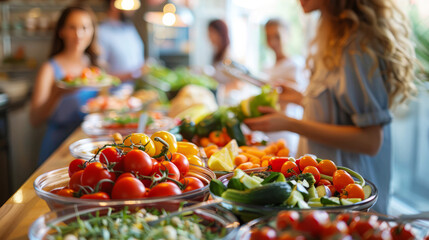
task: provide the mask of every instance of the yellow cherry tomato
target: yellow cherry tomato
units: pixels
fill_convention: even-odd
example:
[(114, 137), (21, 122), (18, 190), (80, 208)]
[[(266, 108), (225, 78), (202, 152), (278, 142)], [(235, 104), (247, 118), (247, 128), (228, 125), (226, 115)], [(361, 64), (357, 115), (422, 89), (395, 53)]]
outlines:
[(199, 154), (199, 150), (198, 146), (190, 142), (186, 142), (181, 141), (177, 142), (177, 144), (178, 147), (177, 152), (178, 152), (185, 155), (197, 155)]
[[(137, 145), (145, 145), (145, 152), (150, 156), (154, 156), (156, 151), (155, 146), (153, 142), (146, 134), (142, 133), (133, 133), (124, 138), (124, 142), (123, 142), (125, 146), (131, 147), (132, 144)], [(127, 152), (131, 150), (131, 148), (126, 148), (128, 147), (122, 149), (126, 152)]]
[(197, 165), (198, 166), (205, 167), (205, 165), (202, 159), (196, 155), (186, 155), (187, 159), (188, 157), (189, 164)]
[(177, 152), (178, 147), (177, 143), (176, 138), (173, 134), (167, 131), (159, 131), (152, 134), (151, 138), (154, 143), (156, 151), (155, 150), (155, 155), (156, 155), (160, 154), (164, 145), (160, 142), (155, 140), (155, 137), (158, 137), (165, 141), (169, 146), (169, 151), (170, 153), (174, 153)]

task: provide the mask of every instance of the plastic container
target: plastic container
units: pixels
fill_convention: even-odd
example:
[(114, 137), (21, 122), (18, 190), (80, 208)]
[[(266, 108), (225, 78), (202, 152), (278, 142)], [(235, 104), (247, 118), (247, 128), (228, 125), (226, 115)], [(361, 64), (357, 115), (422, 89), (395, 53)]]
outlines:
[(94, 200), (60, 196), (50, 192), (51, 190), (67, 186), (70, 179), (68, 173), (68, 168), (62, 168), (45, 173), (36, 178), (33, 184), (37, 195), (42, 199), (45, 200), (51, 210), (59, 209), (68, 206), (66, 205), (80, 204), (84, 204), (98, 206), (102, 206), (108, 204), (128, 204), (126, 203), (140, 204), (155, 203), (161, 201), (170, 201), (174, 200), (191, 201), (205, 201), (209, 196), (209, 184), (211, 180), (216, 178), (215, 174), (209, 169), (193, 165), (190, 165), (188, 175), (199, 179), (206, 185), (202, 188), (187, 192), (177, 195), (165, 197), (157, 197), (128, 200)]
[[(259, 218), (249, 222), (246, 224), (241, 226), (236, 236), (236, 240), (250, 240), (251, 231), (256, 228), (260, 228), (264, 226), (269, 226), (276, 230), (276, 222), (277, 216), (267, 216), (265, 217)], [(326, 212), (328, 213), (331, 220), (334, 220), (338, 214), (342, 214), (344, 213), (351, 214), (351, 216), (358, 216), (362, 219), (365, 219), (371, 216), (375, 216), (380, 217), (379, 221), (383, 223), (382, 218), (387, 216), (370, 212), (348, 211), (339, 211), (327, 210)], [(429, 234), (429, 222), (416, 221), (411, 224), (411, 230), (415, 237), (415, 239), (422, 239)], [(388, 221), (388, 226), (393, 227), (399, 223), (395, 221)], [(300, 220), (304, 212), (300, 211)], [(380, 228), (384, 228), (387, 226), (382, 224)], [(294, 233), (299, 233), (299, 231), (295, 229), (292, 231), (297, 231)], [(285, 230), (281, 232), (292, 232), (291, 230), (289, 231)]]
[[(222, 199), (221, 205), (227, 209), (231, 211), (238, 217), (241, 222), (248, 222), (254, 219), (259, 218), (265, 216), (274, 214), (282, 210), (288, 210), (292, 209), (280, 206), (268, 206), (254, 205), (235, 202), (229, 201), (211, 193), (212, 198), (217, 199)], [(312, 208), (310, 209), (327, 210), (340, 210), (349, 211), (353, 210), (358, 211), (367, 211), (375, 204), (378, 197), (378, 192), (376, 187), (369, 181), (365, 180), (367, 185), (371, 186), (372, 192), (370, 196), (362, 201), (354, 204), (349, 205), (335, 206), (328, 206), (316, 208)], [(233, 173), (230, 173), (218, 178), (226, 187), (230, 179), (233, 175)], [(258, 168), (254, 169), (245, 170), (246, 173), (261, 172), (267, 168)], [(306, 209), (294, 209), (297, 210), (308, 210)]]
[[(142, 208), (155, 208), (160, 210), (163, 209), (169, 212), (177, 211), (180, 205), (181, 201), (175, 200), (170, 200), (168, 201), (164, 201), (141, 203), (135, 201), (131, 201), (124, 203), (114, 203), (90, 205), (81, 205), (70, 207), (55, 211), (50, 212), (38, 218), (31, 226), (28, 233), (29, 239), (34, 240), (47, 239), (48, 236), (56, 233), (54, 226), (60, 226), (76, 220), (78, 215), (83, 220), (88, 213), (94, 214), (98, 211), (101, 216), (105, 215), (108, 209), (111, 208), (113, 213), (121, 210), (126, 206), (132, 213)], [(206, 225), (211, 224), (215, 226), (212, 232), (221, 232), (221, 229), (226, 229), (225, 236), (220, 236), (224, 239), (234, 239), (238, 229), (239, 223), (233, 214), (217, 206), (211, 206), (203, 209), (199, 208), (192, 212), (203, 219), (202, 225)], [(187, 202), (185, 206), (194, 204), (196, 202)]]

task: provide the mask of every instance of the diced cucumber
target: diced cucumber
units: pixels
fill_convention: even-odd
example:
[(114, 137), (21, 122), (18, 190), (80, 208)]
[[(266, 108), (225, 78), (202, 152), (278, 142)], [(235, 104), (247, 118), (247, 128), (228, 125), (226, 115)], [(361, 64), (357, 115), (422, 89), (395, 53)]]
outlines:
[(217, 179), (212, 179), (214, 180), (211, 180), (209, 188), (210, 192), (217, 196), (221, 196), (224, 191), (225, 193), (226, 187), (221, 181)]
[(233, 178), (237, 178), (239, 179), (244, 175), (248, 175), (242, 170), (237, 168), (234, 170), (233, 177)]
[(262, 186), (260, 182), (254, 177), (252, 177), (246, 174), (244, 174), (240, 179), (241, 182), (246, 188), (250, 189)]
[(354, 204), (355, 203), (361, 202), (363, 200), (360, 198), (346, 198), (346, 200)]
[(298, 208), (303, 209), (308, 209), (311, 207), (303, 200), (299, 200), (297, 203)]
[(316, 188), (313, 184), (309, 189), (308, 187), (309, 199), (316, 198), (318, 198), (319, 197), (317, 191), (316, 192)]
[(245, 190), (246, 188), (243, 183), (241, 183), (240, 179), (236, 178), (231, 178), (229, 182), (228, 183), (227, 187), (228, 189)]
[(298, 181), (299, 182), (306, 188), (309, 188), (310, 186), (307, 180), (303, 179)]
[(265, 180), (263, 178), (256, 176), (252, 176), (252, 178), (254, 178), (257, 182), (261, 183)]
[(342, 198), (341, 200), (340, 198), (341, 205), (350, 205), (354, 204), (354, 203), (344, 198)]
[(299, 200), (304, 200), (304, 198), (301, 193), (296, 190), (292, 190), (292, 191), (289, 197), (286, 202), (286, 204), (292, 207), (293, 207), (297, 204)]
[(329, 197), (333, 196), (330, 194), (332, 194), (330, 190), (327, 186), (323, 185), (319, 185), (321, 186), (317, 186), (316, 189), (318, 196), (319, 197)]
[(319, 207), (323, 207), (323, 205), (320, 201), (320, 198), (319, 201), (309, 201), (308, 203), (309, 207), (315, 208)]
[(302, 184), (298, 182), (295, 186), (297, 191), (299, 191), (302, 195), (304, 199), (304, 200), (308, 200), (310, 196), (309, 197), (309, 192), (307, 190)]
[(366, 199), (371, 195), (372, 191), (371, 186), (367, 185), (365, 185), (364, 187), (363, 185), (364, 197), (365, 195), (364, 199)]
[(326, 197), (321, 197), (321, 202), (324, 206), (333, 205), (337, 206), (340, 205), (340, 201), (338, 197), (331, 197), (329, 198), (325, 196)]

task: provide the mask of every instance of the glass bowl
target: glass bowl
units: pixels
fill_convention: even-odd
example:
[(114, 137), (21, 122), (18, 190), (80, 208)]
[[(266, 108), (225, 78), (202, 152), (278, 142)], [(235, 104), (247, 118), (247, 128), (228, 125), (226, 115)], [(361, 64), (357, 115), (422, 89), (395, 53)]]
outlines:
[[(277, 231), (276, 222), (277, 216), (271, 216), (267, 216), (253, 220), (241, 226), (236, 236), (236, 240), (249, 240), (251, 235), (251, 231), (256, 228), (260, 228), (264, 226), (269, 226)], [(395, 219), (395, 218), (380, 214), (371, 212), (349, 211), (325, 210), (329, 215), (330, 219), (333, 220), (340, 214), (351, 214), (349, 215), (355, 217), (357, 216), (362, 219), (366, 219), (372, 216), (376, 216), (378, 221), (381, 223), (384, 222), (383, 219)], [(415, 237), (415, 239), (422, 239), (429, 234), (429, 229), (428, 222), (419, 221), (411, 222), (411, 230)], [(387, 225), (382, 224), (379, 228), (386, 228), (386, 226), (392, 227), (398, 224), (400, 222), (393, 220), (391, 220), (387, 222), (386, 221)], [(302, 219), (304, 212), (300, 211), (299, 214), (299, 219)], [(291, 233), (292, 231), (285, 230), (281, 232)], [(298, 231), (294, 233), (299, 233), (298, 229), (293, 231)], [(343, 239), (349, 239), (348, 237)], [(310, 211), (305, 211), (308, 213)]]
[[(125, 117), (129, 117), (138, 118), (140, 112), (122, 113), (111, 112), (103, 114), (99, 113), (90, 114), (86, 116), (84, 121), (82, 124), (82, 129), (87, 135), (96, 136), (111, 135), (115, 133), (119, 133), (123, 135), (123, 136), (128, 135), (137, 131), (137, 123), (130, 125), (123, 125), (113, 124), (110, 119)], [(153, 122), (147, 125), (144, 133), (150, 135), (157, 131), (172, 129), (175, 125), (175, 121), (169, 117), (163, 116), (159, 118), (152, 118)], [(150, 112), (148, 115), (151, 116)]]
[[(164, 210), (168, 212), (173, 212), (177, 211), (183, 202), (178, 200), (171, 200), (165, 201), (140, 203), (133, 201), (125, 203), (114, 203), (91, 205), (77, 205), (50, 212), (39, 217), (31, 226), (28, 233), (29, 239), (34, 240), (49, 239), (53, 239), (52, 235), (57, 233), (56, 226), (63, 226), (79, 219), (85, 219), (88, 214), (103, 216), (105, 216), (110, 208), (112, 214), (120, 211), (126, 206), (132, 214), (142, 208)], [(234, 239), (237, 232), (239, 224), (237, 219), (233, 214), (218, 206), (209, 206), (211, 207), (198, 208), (192, 211), (202, 220), (201, 224), (205, 226), (211, 225), (212, 232), (217, 233), (223, 232), (224, 236), (219, 236), (219, 239)], [(184, 204), (184, 207), (195, 204), (196, 202), (189, 201)]]
[(50, 192), (51, 190), (67, 186), (70, 179), (68, 173), (68, 168), (62, 168), (45, 173), (36, 178), (33, 184), (37, 195), (42, 199), (45, 200), (50, 209), (53, 210), (59, 209), (68, 205), (79, 204), (97, 205), (104, 204), (116, 204), (137, 203), (141, 204), (146, 203), (152, 203), (169, 200), (181, 200), (186, 201), (190, 200), (195, 201), (205, 201), (209, 196), (209, 184), (212, 179), (216, 179), (215, 174), (209, 169), (194, 165), (190, 165), (188, 174), (187, 175), (195, 177), (201, 180), (206, 185), (202, 188), (176, 195), (165, 197), (156, 197), (128, 200), (100, 200), (84, 199), (69, 197), (64, 197)]
[(95, 138), (87, 138), (79, 140), (70, 144), (69, 149), (69, 150), (71, 154), (74, 158), (80, 158), (86, 160), (93, 158), (97, 150), (107, 144), (111, 144), (115, 142), (114, 141), (113, 137), (97, 137)]
[[(289, 208), (282, 206), (266, 206), (247, 204), (230, 201), (216, 195), (210, 192), (213, 199), (222, 199), (221, 205), (227, 209), (231, 211), (238, 217), (241, 222), (248, 222), (254, 219), (259, 218), (265, 216), (274, 214), (282, 210), (295, 210), (304, 211), (313, 209), (324, 210), (343, 210), (368, 211), (376, 202), (378, 197), (378, 193), (377, 189), (374, 184), (369, 181), (365, 180), (366, 184), (370, 186), (372, 190), (371, 194), (368, 198), (356, 203), (349, 205), (333, 206), (313, 207), (310, 209), (303, 209)], [(219, 179), (226, 187), (233, 173), (229, 173), (219, 178)], [(258, 172), (262, 172), (267, 169), (263, 167), (262, 168), (258, 168), (246, 170), (243, 172), (249, 173)]]

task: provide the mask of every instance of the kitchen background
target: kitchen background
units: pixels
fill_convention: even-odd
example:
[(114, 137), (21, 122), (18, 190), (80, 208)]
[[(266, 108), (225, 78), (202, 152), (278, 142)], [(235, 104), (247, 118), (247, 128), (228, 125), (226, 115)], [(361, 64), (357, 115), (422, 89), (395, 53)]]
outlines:
[[(266, 46), (263, 25), (268, 18), (279, 17), (289, 22), (291, 34), (286, 43), (288, 54), (305, 56), (307, 44), (313, 35), (317, 16), (304, 16), (297, 0), (187, 0), (173, 1), (182, 15), (189, 21), (189, 25), (170, 25), (149, 23), (144, 17), (146, 12), (159, 10), (162, 0), (142, 0), (142, 6), (135, 15), (134, 22), (145, 44), (145, 54), (147, 58), (157, 59), (168, 67), (187, 66), (193, 68), (202, 68), (210, 64), (212, 54), (207, 34), (207, 23), (214, 18), (224, 19), (228, 24), (231, 41), (230, 54), (234, 60), (246, 66), (252, 73), (261, 76), (265, 68), (274, 62), (273, 54)], [(32, 128), (29, 120), (29, 106), (32, 87), (39, 65), (47, 59), (53, 27), (60, 11), (74, 1), (64, 0), (60, 1), (48, 0), (13, 0), (0, 2), (0, 91), (0, 169), (0, 202), (3, 203), (32, 173), (36, 167), (36, 161), (44, 128)], [(429, 186), (427, 182), (427, 171), (429, 167), (429, 108), (427, 104), (429, 97), (427, 90), (428, 86), (427, 81), (419, 86), (419, 94), (410, 104), (396, 108), (393, 126), (394, 142), (394, 156), (393, 183), (394, 189), (391, 206), (392, 213), (428, 210)], [(404, 1), (399, 1), (406, 7), (419, 33), (428, 36), (429, 2), (424, 0)], [(105, 6), (102, 0), (86, 0), (93, 8), (100, 22), (105, 18)], [(429, 61), (421, 63), (428, 69)], [(429, 55), (429, 46), (423, 46), (425, 50)]]

